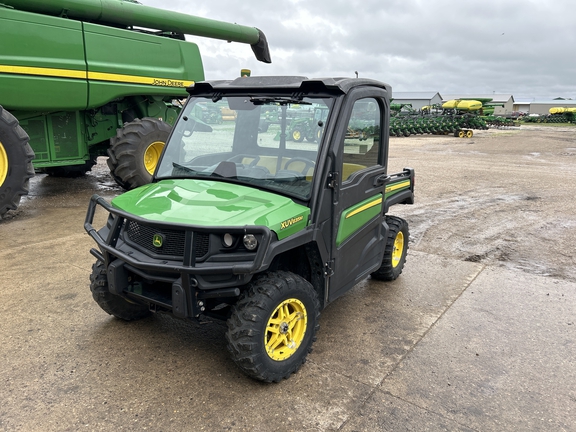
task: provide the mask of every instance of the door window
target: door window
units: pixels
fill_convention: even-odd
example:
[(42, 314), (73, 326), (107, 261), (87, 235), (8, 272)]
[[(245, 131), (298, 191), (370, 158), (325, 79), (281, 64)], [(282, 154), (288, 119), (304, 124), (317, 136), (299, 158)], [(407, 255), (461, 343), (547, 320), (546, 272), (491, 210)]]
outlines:
[(342, 176), (342, 180), (346, 181), (353, 173), (379, 164), (381, 120), (382, 119), (380, 107), (377, 101), (372, 98), (364, 98), (356, 101), (354, 105), (347, 129), (344, 141), (343, 166), (341, 168)]

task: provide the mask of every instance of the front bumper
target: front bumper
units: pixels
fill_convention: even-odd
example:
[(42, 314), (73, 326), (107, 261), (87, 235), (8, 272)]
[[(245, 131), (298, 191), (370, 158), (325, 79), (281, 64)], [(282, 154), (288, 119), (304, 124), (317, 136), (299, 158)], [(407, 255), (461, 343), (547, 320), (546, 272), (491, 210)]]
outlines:
[[(152, 221), (138, 217), (115, 208), (98, 195), (92, 195), (83, 227), (97, 244), (99, 249), (91, 248), (91, 253), (106, 266), (110, 292), (172, 313), (180, 317), (198, 316), (202, 312), (206, 299), (239, 296), (239, 287), (249, 282), (253, 275), (261, 269), (265, 255), (275, 234), (266, 227), (261, 226), (231, 227), (208, 227)], [(107, 224), (98, 231), (92, 225), (98, 205), (109, 213)], [(258, 240), (258, 248), (252, 252), (242, 248), (240, 239), (246, 234), (254, 234)], [(238, 240), (235, 247), (225, 247), (220, 240), (226, 232)], [(167, 244), (158, 247), (152, 245), (157, 235)], [(135, 290), (135, 281), (143, 282)]]

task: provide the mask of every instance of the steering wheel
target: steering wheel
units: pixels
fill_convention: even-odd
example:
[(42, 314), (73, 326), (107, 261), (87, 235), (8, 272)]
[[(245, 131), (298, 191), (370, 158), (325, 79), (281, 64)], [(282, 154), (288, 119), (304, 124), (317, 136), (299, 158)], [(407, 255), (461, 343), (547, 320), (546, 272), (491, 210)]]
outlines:
[(301, 162), (305, 165), (302, 171), (299, 172), (305, 176), (308, 172), (310, 168), (314, 168), (315, 166), (315, 162), (309, 159), (301, 157), (295, 157), (290, 159), (286, 162), (284, 166), (284, 170), (291, 171), (296, 171), (294, 170), (289, 170), (288, 167), (293, 163), (297, 162)]
[[(260, 156), (256, 155), (244, 154), (239, 154), (231, 157), (232, 158), (227, 159), (227, 161), (234, 162), (243, 166), (250, 168), (254, 167), (258, 162), (260, 160)], [(245, 158), (253, 159), (249, 164), (245, 164), (241, 161)]]
[[(257, 155), (243, 154), (238, 154), (226, 160), (235, 163), (238, 169), (238, 173), (243, 175), (250, 176), (256, 178), (266, 178), (271, 172), (264, 166), (257, 165), (261, 157)], [(253, 159), (249, 164), (245, 164), (241, 162), (245, 158)]]

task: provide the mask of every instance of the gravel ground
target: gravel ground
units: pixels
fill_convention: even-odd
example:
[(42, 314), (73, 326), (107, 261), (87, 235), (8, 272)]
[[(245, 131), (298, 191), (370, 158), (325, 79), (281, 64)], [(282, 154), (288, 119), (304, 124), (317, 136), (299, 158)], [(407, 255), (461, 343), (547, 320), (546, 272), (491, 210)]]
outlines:
[(416, 169), (416, 204), (412, 206), (394, 207), (392, 211), (407, 218), (411, 224), (411, 249), (463, 260), (520, 269), (529, 273), (576, 281), (576, 128), (560, 128), (537, 126), (522, 126), (517, 128), (476, 131), (471, 139), (459, 139), (452, 136), (416, 136), (405, 138), (390, 138), (390, 172), (396, 172), (406, 165)]
[[(389, 172), (397, 172), (407, 165), (416, 169), (416, 204), (412, 206), (394, 206), (390, 212), (408, 219), (411, 231), (411, 249), (462, 260), (519, 269), (529, 273), (576, 281), (576, 127), (523, 126), (516, 128), (475, 131), (473, 138), (456, 138), (452, 136), (422, 135), (390, 139)], [(106, 158), (99, 158), (98, 163), (87, 176), (72, 181), (39, 175), (32, 179), (29, 197), (24, 197), (18, 210), (7, 213), (4, 219), (11, 220), (31, 217), (43, 208), (74, 205), (70, 202), (72, 195), (86, 197), (95, 192), (110, 198), (122, 192), (109, 175)]]

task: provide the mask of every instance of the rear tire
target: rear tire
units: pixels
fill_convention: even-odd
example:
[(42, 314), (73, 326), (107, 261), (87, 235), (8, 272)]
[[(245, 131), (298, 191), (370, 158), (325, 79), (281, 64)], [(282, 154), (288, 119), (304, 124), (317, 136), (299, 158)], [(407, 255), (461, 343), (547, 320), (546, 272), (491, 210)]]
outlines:
[(409, 235), (408, 223), (404, 219), (393, 216), (386, 216), (386, 222), (389, 227), (389, 231), (382, 263), (381, 267), (370, 275), (374, 279), (384, 281), (391, 281), (396, 279), (402, 272), (406, 259), (408, 249)]
[(255, 379), (267, 382), (278, 382), (288, 377), (302, 366), (316, 339), (320, 310), (320, 305), (315, 290), (309, 282), (300, 276), (290, 272), (278, 271), (261, 275), (252, 281), (243, 295), (233, 308), (228, 323), (226, 338), (228, 342), (228, 348), (235, 363), (244, 373)]
[(160, 156), (171, 130), (171, 126), (167, 123), (155, 118), (135, 119), (118, 130), (116, 136), (110, 139), (110, 143), (108, 165), (112, 176), (117, 183), (127, 191), (151, 182), (152, 175), (159, 161)]
[(122, 297), (110, 293), (108, 286), (107, 270), (101, 261), (96, 261), (93, 265), (90, 277), (91, 282), (90, 287), (91, 292), (94, 299), (103, 310), (109, 314), (126, 321), (138, 320), (146, 317), (151, 314), (150, 310), (146, 306), (130, 302)]
[(11, 114), (0, 106), (0, 218), (9, 210), (16, 210), (20, 201), (21, 196), (29, 194), (29, 179), (34, 176), (34, 169), (32, 163), (35, 155), (29, 144), (29, 136), (19, 124), (18, 120)]

